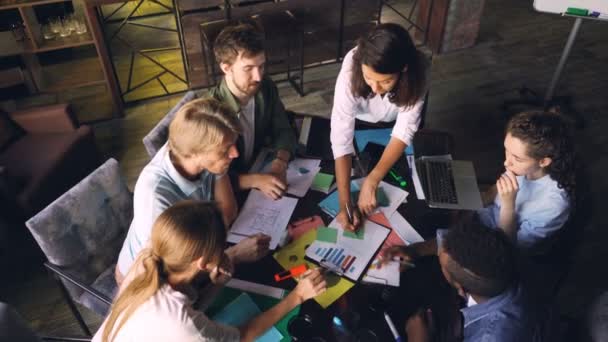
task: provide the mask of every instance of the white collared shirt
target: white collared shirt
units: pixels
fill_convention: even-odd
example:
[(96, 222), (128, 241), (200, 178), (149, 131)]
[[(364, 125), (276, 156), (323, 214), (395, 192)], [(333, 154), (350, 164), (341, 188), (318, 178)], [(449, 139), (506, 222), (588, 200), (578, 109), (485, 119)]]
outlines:
[(208, 172), (204, 171), (197, 180), (191, 181), (183, 177), (175, 168), (170, 159), (166, 143), (156, 154), (152, 160), (145, 166), (140, 175), (135, 186), (134, 197), (134, 215), (128, 232), (119, 255), (117, 266), (122, 274), (126, 275), (137, 255), (144, 247), (150, 238), (152, 227), (156, 219), (166, 209), (179, 201), (188, 199), (203, 200), (213, 200), (215, 180), (219, 177)]
[(331, 119), (331, 131), (330, 136), (334, 158), (336, 159), (345, 155), (354, 153), (353, 141), (355, 126), (355, 119), (371, 122), (387, 122), (396, 121), (392, 131), (391, 136), (400, 140), (410, 146), (420, 123), (420, 115), (424, 102), (424, 98), (420, 99), (413, 107), (400, 107), (390, 102), (388, 96), (375, 95), (367, 99), (354, 96), (351, 90), (351, 81), (354, 49), (347, 53), (343, 61), (341, 69), (336, 82)]

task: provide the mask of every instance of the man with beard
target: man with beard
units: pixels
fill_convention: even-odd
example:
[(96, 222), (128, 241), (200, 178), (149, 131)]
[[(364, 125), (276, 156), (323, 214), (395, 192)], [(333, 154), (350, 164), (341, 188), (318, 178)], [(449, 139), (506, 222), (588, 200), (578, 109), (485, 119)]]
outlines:
[[(209, 95), (222, 102), (237, 113), (242, 127), (242, 133), (239, 137), (237, 144), (240, 156), (231, 165), (229, 175), (235, 188), (245, 190), (254, 188), (261, 191), (270, 198), (279, 199), (287, 189), (286, 172), (289, 160), (293, 156), (296, 145), (296, 136), (290, 125), (284, 106), (279, 97), (277, 88), (273, 81), (264, 75), (266, 59), (263, 33), (250, 24), (239, 24), (227, 27), (219, 34), (214, 43), (214, 52), (216, 60), (225, 76), (218, 85), (210, 90)], [(263, 146), (270, 146), (275, 152), (269, 173), (246, 173)]]

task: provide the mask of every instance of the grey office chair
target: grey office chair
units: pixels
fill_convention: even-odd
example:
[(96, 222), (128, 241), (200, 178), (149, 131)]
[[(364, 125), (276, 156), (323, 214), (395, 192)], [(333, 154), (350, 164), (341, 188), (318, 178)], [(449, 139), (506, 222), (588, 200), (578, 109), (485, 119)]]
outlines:
[(46, 267), (57, 280), (68, 304), (84, 332), (90, 336), (90, 332), (74, 303), (77, 302), (102, 316), (106, 315), (117, 288), (114, 277), (115, 263), (133, 215), (133, 203), (132, 196), (120, 172), (118, 162), (111, 158), (101, 166), (39, 213), (25, 223), (47, 258)]

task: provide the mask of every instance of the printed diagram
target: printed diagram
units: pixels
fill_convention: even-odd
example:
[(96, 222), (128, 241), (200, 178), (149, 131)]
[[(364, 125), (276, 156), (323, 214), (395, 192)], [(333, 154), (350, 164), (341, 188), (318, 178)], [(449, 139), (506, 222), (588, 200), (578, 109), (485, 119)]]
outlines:
[(260, 207), (256, 207), (255, 210), (256, 215), (254, 216), (252, 224), (250, 229), (264, 233), (274, 230), (278, 219), (280, 214), (280, 210), (273, 208)]

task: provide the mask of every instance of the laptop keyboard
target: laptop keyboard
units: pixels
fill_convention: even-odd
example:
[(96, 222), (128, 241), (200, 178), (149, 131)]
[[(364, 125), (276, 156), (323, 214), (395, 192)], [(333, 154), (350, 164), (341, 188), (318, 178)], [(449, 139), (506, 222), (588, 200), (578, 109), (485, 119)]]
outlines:
[(427, 188), (429, 191), (429, 196), (431, 201), (440, 203), (457, 204), (457, 199), (454, 179), (453, 176), (452, 167), (450, 163), (428, 160), (425, 161), (427, 173), (427, 180), (431, 183)]

